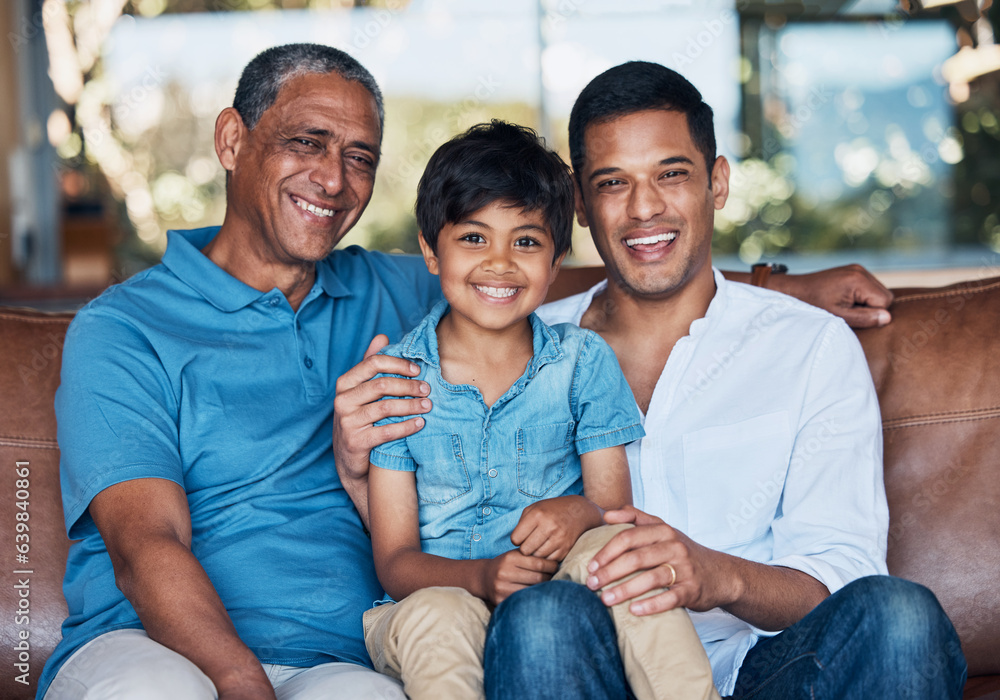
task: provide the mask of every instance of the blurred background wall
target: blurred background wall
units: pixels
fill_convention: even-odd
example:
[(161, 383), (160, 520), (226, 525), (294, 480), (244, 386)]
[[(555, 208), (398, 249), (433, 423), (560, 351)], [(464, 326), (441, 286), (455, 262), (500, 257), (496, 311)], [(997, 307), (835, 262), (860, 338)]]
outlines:
[[(592, 76), (627, 59), (653, 60), (690, 77), (715, 110), (720, 151), (733, 162), (733, 195), (716, 222), (715, 263), (740, 269), (760, 260), (780, 260), (799, 272), (857, 260), (893, 283), (1000, 275), (1000, 50), (995, 37), (1000, 7), (983, 0), (382, 0), (8, 0), (0, 11), (3, 46), (0, 65), (0, 150), (0, 303), (73, 304), (159, 260), (168, 229), (220, 224), (224, 210), (224, 178), (211, 144), (215, 116), (230, 102), (241, 67), (264, 47), (295, 41), (322, 42), (347, 50), (372, 71), (386, 94), (386, 130), (375, 195), (362, 221), (344, 242), (390, 251), (417, 252), (413, 200), (419, 173), (436, 146), (474, 123), (498, 117), (533, 126), (568, 159), (566, 128), (572, 101)], [(598, 262), (586, 231), (576, 232), (573, 264)]]

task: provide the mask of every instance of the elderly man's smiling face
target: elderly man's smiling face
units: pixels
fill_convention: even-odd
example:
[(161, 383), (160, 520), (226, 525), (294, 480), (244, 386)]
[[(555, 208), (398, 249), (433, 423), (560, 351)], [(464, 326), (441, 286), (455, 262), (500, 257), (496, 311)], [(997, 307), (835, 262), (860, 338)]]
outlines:
[(371, 198), (379, 155), (380, 133), (375, 98), (360, 83), (349, 81), (334, 73), (306, 73), (290, 78), (281, 89), (273, 105), (267, 109), (251, 131), (239, 122), (239, 133), (228, 152), (220, 151), (220, 159), (230, 173), (228, 188), (229, 214), (258, 259), (291, 266), (315, 263), (327, 256), (358, 220)]

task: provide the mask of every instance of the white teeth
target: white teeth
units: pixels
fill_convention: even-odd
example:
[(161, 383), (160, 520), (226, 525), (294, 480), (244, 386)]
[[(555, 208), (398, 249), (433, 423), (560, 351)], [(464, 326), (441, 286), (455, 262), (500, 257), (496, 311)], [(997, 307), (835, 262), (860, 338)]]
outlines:
[(334, 210), (324, 209), (302, 200), (293, 200), (299, 208), (321, 217), (330, 217), (334, 215)]
[(475, 285), (473, 286), (482, 293), (495, 298), (507, 298), (512, 296), (517, 293), (518, 288), (514, 287), (507, 287), (501, 288)]
[(676, 233), (670, 232), (672, 233), (661, 234), (654, 236), (640, 238), (626, 239), (625, 243), (630, 247), (633, 247), (637, 245), (649, 245), (661, 242), (668, 242), (672, 241), (677, 237)]

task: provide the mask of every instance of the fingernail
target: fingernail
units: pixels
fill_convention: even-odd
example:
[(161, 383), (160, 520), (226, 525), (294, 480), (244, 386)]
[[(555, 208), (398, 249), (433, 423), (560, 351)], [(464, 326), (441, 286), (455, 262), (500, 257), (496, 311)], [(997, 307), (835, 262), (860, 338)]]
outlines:
[(422, 399), (420, 402), (421, 409), (422, 408), (428, 411), (431, 407), (431, 402), (427, 399)]
[(598, 569), (598, 565), (596, 561), (592, 561), (588, 564), (587, 568), (588, 572), (592, 573), (594, 572)]
[(595, 590), (598, 588), (598, 580), (596, 576), (591, 576), (586, 579), (586, 584), (590, 589)]
[(421, 393), (425, 394), (429, 394), (430, 389), (429, 385), (425, 382), (421, 382), (421, 387), (420, 385)]
[(418, 417), (415, 421), (415, 424), (419, 427), (423, 427), (425, 422), (423, 418)]
[(645, 611), (645, 605), (637, 603), (630, 606), (630, 611), (635, 615), (642, 615)]
[(607, 605), (612, 605), (615, 603), (616, 597), (614, 593), (610, 592), (606, 592), (602, 597), (603, 602)]
[(885, 310), (880, 310), (877, 315), (877, 322), (878, 326), (883, 326), (888, 324), (891, 320), (891, 316), (889, 312)]
[(419, 368), (416, 364), (412, 363), (410, 363), (410, 370), (412, 373), (419, 374)]

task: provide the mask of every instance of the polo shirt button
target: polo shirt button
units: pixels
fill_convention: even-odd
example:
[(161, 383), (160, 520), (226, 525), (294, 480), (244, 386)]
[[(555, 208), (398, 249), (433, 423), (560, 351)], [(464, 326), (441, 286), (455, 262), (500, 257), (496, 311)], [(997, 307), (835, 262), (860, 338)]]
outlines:
[(495, 469), (490, 469), (488, 473), (488, 475), (492, 478), (496, 478), (498, 475), (498, 471)]
[(313, 362), (311, 358), (307, 356), (304, 359), (304, 363), (307, 369), (311, 369), (313, 366)]
[(491, 514), (492, 510), (489, 506), (483, 508), (483, 515), (487, 516)]
[(481, 535), (477, 533), (478, 534), (474, 534), (473, 539), (473, 540), (477, 542), (481, 540)]

